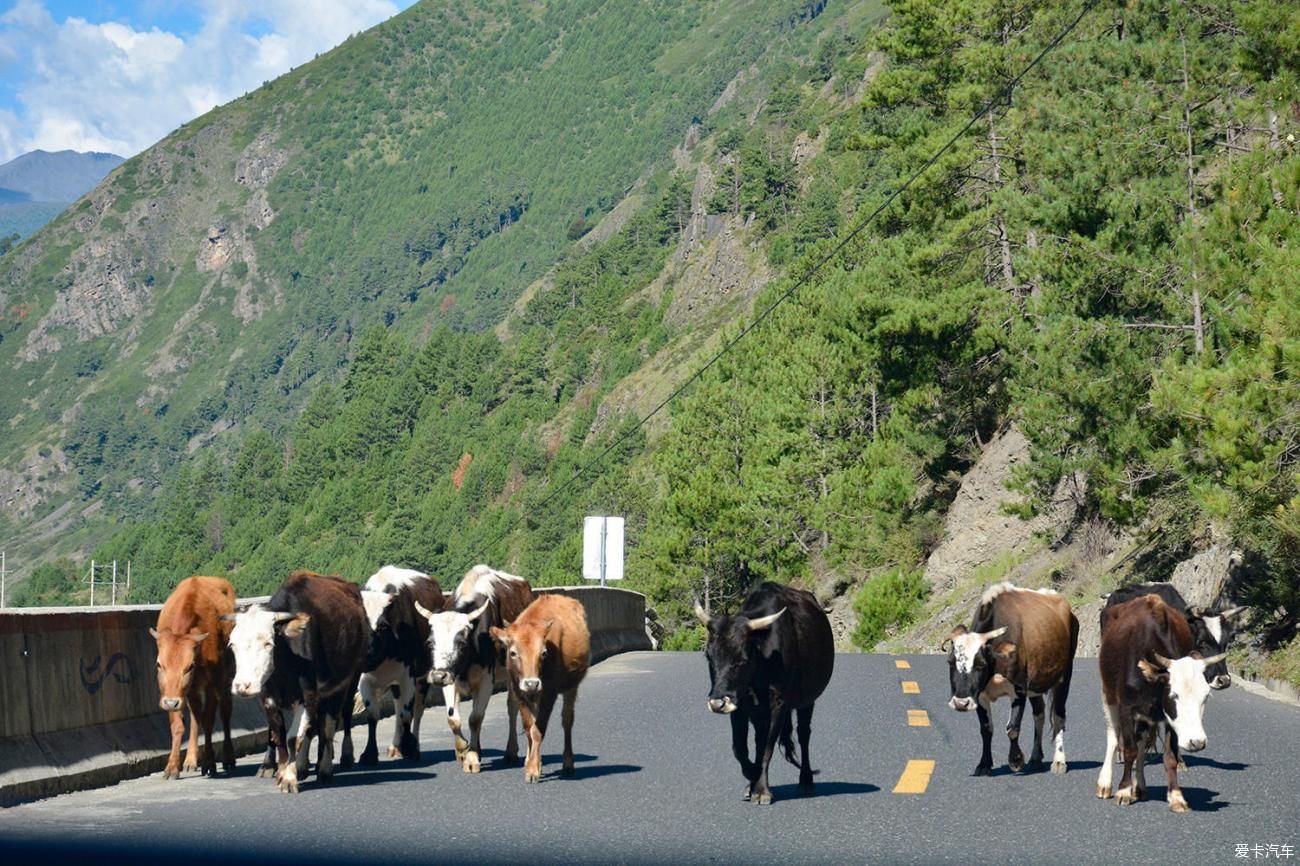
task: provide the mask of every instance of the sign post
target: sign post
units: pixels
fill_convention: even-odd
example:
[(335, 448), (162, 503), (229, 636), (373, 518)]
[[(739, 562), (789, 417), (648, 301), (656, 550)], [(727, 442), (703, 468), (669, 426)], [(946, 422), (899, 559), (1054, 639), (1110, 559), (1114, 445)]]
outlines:
[(582, 577), (588, 580), (600, 580), (600, 586), (606, 586), (607, 581), (621, 580), (623, 576), (624, 540), (624, 517), (588, 516), (584, 520), (583, 563)]

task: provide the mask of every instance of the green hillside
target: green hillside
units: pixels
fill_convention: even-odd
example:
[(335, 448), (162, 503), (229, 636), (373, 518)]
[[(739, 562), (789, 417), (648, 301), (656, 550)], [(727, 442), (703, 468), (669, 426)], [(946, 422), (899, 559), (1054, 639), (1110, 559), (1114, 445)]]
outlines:
[(251, 94), (194, 121), (125, 164), (74, 208), (0, 261), (0, 365), (8, 385), (0, 391), (0, 482), (14, 493), (1, 504), (15, 544), (28, 526), (70, 504), (75, 511), (103, 503), (96, 519), (149, 516), (164, 481), (179, 461), (212, 444), (227, 452), (250, 426), (284, 434), (314, 389), (334, 379), (357, 350), (356, 336), (379, 324), (418, 341), (437, 328), (469, 333), (497, 325), (528, 284), (549, 271), (575, 234), (595, 223), (639, 181), (661, 183), (671, 150), (738, 77), (755, 93), (790, 59), (804, 56), (835, 27), (857, 29), (876, 4), (787, 1), (618, 4), (585, 0), (543, 3), (421, 3)]

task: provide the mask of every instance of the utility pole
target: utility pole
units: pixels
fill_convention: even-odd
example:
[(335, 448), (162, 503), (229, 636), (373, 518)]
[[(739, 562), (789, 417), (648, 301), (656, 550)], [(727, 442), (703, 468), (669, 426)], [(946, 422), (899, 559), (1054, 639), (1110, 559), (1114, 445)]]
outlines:
[(5, 602), (6, 580), (7, 575), (6, 566), (6, 551), (0, 551), (0, 609), (5, 608)]
[(112, 564), (112, 576), (111, 605), (116, 606), (117, 573), (117, 563), (115, 559)]
[(94, 603), (95, 573), (95, 562), (92, 558), (90, 568), (90, 605), (93, 609)]

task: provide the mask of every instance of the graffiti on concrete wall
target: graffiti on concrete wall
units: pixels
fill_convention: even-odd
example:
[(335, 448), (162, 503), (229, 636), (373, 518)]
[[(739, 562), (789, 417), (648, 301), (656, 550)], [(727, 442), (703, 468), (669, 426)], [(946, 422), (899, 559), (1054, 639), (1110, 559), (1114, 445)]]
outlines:
[(94, 695), (101, 689), (110, 676), (120, 684), (130, 684), (135, 678), (136, 674), (134, 664), (125, 653), (116, 652), (101, 666), (102, 656), (97, 656), (87, 664), (83, 656), (80, 662), (79, 669), (82, 683), (88, 694)]

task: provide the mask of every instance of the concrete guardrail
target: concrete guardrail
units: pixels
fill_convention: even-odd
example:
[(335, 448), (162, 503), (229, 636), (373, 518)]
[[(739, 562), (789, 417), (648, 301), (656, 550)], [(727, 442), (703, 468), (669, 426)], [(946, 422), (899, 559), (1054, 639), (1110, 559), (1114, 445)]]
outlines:
[[(3, 609), (0, 619), (0, 806), (111, 784), (163, 770), (171, 744), (166, 712), (161, 711), (155, 671), (156, 643), (147, 630), (155, 625), (161, 605), (132, 605), (119, 607)], [(645, 596), (628, 590), (583, 586), (539, 589), (571, 595), (583, 603), (592, 635), (593, 663), (619, 652), (652, 648), (644, 628)], [(266, 748), (265, 718), (256, 700), (235, 698), (233, 720), (235, 749), (242, 755)], [(218, 748), (225, 737), (218, 720), (213, 742)], [(240, 600), (242, 605), (263, 599)]]

